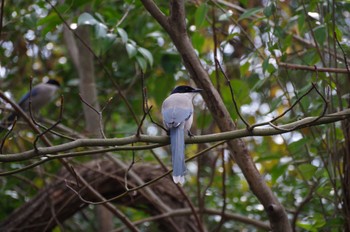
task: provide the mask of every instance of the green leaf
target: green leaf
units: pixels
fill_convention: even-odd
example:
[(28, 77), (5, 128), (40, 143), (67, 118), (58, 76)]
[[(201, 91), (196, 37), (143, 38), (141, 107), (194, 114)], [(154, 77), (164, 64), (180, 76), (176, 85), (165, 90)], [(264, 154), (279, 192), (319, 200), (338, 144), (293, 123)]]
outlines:
[(218, 21), (225, 21), (229, 19), (233, 14), (234, 13), (230, 10), (227, 11), (227, 12), (223, 14), (218, 17)]
[(99, 22), (90, 14), (85, 12), (81, 14), (78, 18), (78, 25), (95, 25)]
[(267, 57), (266, 60), (265, 58), (262, 64), (263, 72), (264, 73), (268, 70), (269, 66), (269, 59), (271, 58)]
[(240, 3), (246, 8), (248, 5), (248, 0), (239, 0)]
[(153, 64), (153, 56), (147, 49), (140, 47), (139, 46), (138, 50), (148, 62), (150, 65), (151, 67)]
[(313, 215), (305, 217), (300, 221), (297, 222), (297, 225), (302, 228), (313, 232), (319, 231), (318, 229), (323, 227), (326, 223), (325, 219), (323, 215), (318, 213), (316, 213)]
[(241, 75), (243, 75), (247, 72), (248, 72), (250, 65), (250, 64), (251, 63), (248, 62), (244, 63), (244, 64), (240, 66), (240, 71)]
[(304, 14), (300, 14), (298, 17), (298, 21), (297, 19), (298, 23), (298, 29), (300, 32), (303, 31), (304, 25), (305, 27), (305, 16)]
[(277, 179), (286, 172), (289, 166), (288, 162), (287, 164), (282, 164), (282, 165), (280, 164), (276, 165), (272, 168), (270, 172), (272, 179), (273, 182), (276, 182)]
[(240, 16), (238, 19), (238, 21), (251, 17), (251, 16), (256, 14), (262, 11), (262, 8), (252, 8), (246, 11), (241, 15)]
[(322, 26), (319, 26), (314, 29), (314, 33), (316, 41), (320, 44), (323, 45), (326, 39), (326, 27), (324, 25), (320, 25)]
[(316, 64), (319, 60), (319, 57), (314, 49), (308, 51), (304, 54), (303, 58), (306, 64), (308, 65), (312, 65)]
[(137, 56), (136, 58), (137, 62), (144, 73), (145, 71), (146, 73), (147, 67), (147, 63), (145, 59), (143, 57)]
[(117, 28), (117, 30), (116, 28), (117, 32), (121, 39), (123, 43), (127, 43), (128, 39), (128, 35), (126, 31), (122, 28)]
[(130, 58), (134, 57), (137, 53), (137, 50), (135, 46), (131, 43), (127, 43), (125, 46), (127, 52), (129, 57)]
[(201, 4), (196, 10), (195, 15), (195, 24), (197, 27), (201, 27), (203, 24), (208, 11), (208, 5), (205, 3)]
[(98, 22), (94, 25), (95, 30), (95, 34), (97, 38), (102, 38), (106, 37), (108, 28), (107, 27), (107, 26), (102, 23)]
[(199, 51), (201, 51), (204, 45), (205, 41), (205, 37), (203, 36), (199, 33), (194, 33), (191, 39), (192, 39), (192, 43), (195, 49)]
[(289, 151), (292, 155), (298, 153), (302, 152), (300, 151), (304, 149), (305, 149), (305, 145), (308, 143), (308, 139), (304, 138), (303, 138), (299, 140), (291, 143), (288, 145), (288, 149)]
[(335, 30), (336, 38), (338, 41), (342, 41), (342, 37), (343, 33), (336, 24), (335, 26)]
[(55, 30), (58, 25), (62, 23), (60, 19), (57, 15), (57, 14), (52, 12), (44, 18), (39, 19), (37, 23), (37, 25), (42, 25), (43, 27), (42, 32), (41, 32), (44, 37), (47, 33), (52, 31)]
[(270, 4), (266, 7), (265, 8), (263, 11), (264, 15), (267, 17), (273, 16), (271, 15), (275, 12), (276, 8), (274, 4), (272, 3)]
[[(249, 96), (250, 90), (250, 89), (247, 83), (244, 81), (238, 79), (234, 79), (230, 81), (234, 93), (235, 99), (239, 101), (240, 104), (246, 104), (250, 103), (251, 99)], [(229, 99), (231, 99), (231, 92), (230, 94)]]
[(310, 180), (314, 175), (317, 170), (317, 167), (316, 167), (311, 164), (306, 163), (302, 164), (298, 166), (299, 170), (304, 178), (307, 180)]

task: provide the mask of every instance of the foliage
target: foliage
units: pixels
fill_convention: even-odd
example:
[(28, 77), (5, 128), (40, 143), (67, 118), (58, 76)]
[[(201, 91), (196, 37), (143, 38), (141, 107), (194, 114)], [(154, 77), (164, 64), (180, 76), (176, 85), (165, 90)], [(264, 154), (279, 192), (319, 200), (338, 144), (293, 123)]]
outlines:
[[(344, 62), (349, 50), (349, 37), (350, 3), (346, 1), (247, 1), (242, 0), (234, 3), (223, 1), (190, 1), (186, 3), (187, 28), (200, 59), (220, 93), (228, 109), (240, 128), (246, 127), (234, 109), (230, 90), (223, 75), (214, 61), (218, 59), (230, 81), (242, 117), (250, 124), (266, 122), (289, 110), (276, 124), (280, 125), (305, 117), (321, 115), (326, 103), (321, 95), (327, 99), (327, 112), (334, 112), (349, 107), (348, 77), (343, 74), (286, 69), (278, 65), (284, 63), (323, 67), (346, 68)], [(0, 80), (3, 91), (17, 100), (28, 90), (31, 77), (36, 84), (43, 78), (56, 78), (64, 85), (61, 92), (64, 97), (64, 113), (62, 124), (83, 135), (85, 126), (78, 86), (79, 81), (77, 73), (68, 54), (63, 35), (63, 28), (68, 25), (73, 29), (85, 26), (91, 29), (91, 48), (95, 56), (96, 81), (100, 105), (105, 106), (103, 113), (104, 130), (106, 137), (125, 137), (136, 133), (138, 126), (110, 81), (118, 82), (139, 121), (143, 115), (142, 75), (147, 89), (148, 104), (153, 106), (151, 114), (157, 122), (161, 122), (160, 109), (161, 103), (176, 84), (192, 83), (172, 42), (167, 34), (147, 12), (139, 1), (67, 1), (63, 3), (37, 0), (31, 2), (10, 0), (5, 2), (1, 42)], [(251, 137), (245, 139), (258, 169), (292, 218), (298, 231), (340, 231), (346, 223), (344, 196), (345, 150), (348, 142), (342, 122), (294, 131), (279, 136)], [(267, 217), (261, 204), (250, 191), (241, 171), (224, 147), (203, 154), (201, 163), (198, 159), (188, 162), (187, 184), (183, 187), (195, 206), (203, 205), (208, 208), (221, 209), (224, 204), (226, 210), (260, 221), (266, 221)], [(55, 160), (33, 169), (1, 179), (0, 219), (5, 219), (12, 211), (31, 198), (54, 179), (62, 164)], [(13, 131), (2, 148), (3, 153), (14, 153), (31, 149), (35, 135), (26, 129)], [(196, 134), (219, 132), (199, 96), (196, 100)], [(123, 151), (114, 155), (129, 164), (134, 154), (137, 162), (157, 163), (151, 151)], [(223, 223), (222, 231), (242, 230), (255, 231), (254, 226), (232, 221)], [(76, 230), (75, 224), (85, 231), (92, 230), (89, 222), (76, 215), (71, 220), (70, 230)], [(144, 212), (125, 207), (121, 210), (133, 221), (147, 217)], [(165, 134), (147, 118), (143, 125), (144, 133)], [(59, 112), (58, 106), (50, 105), (41, 114), (53, 120), (57, 120)], [(36, 160), (17, 163), (1, 164), (1, 171), (20, 169)], [(209, 230), (215, 229), (222, 218), (218, 215), (203, 218)], [(170, 164), (167, 146), (155, 151), (166, 165)], [(186, 150), (189, 158), (204, 148), (199, 145), (188, 145)], [(93, 155), (75, 158), (73, 162), (82, 163), (95, 159)], [(157, 1), (161, 10), (168, 15), (168, 2)], [(65, 138), (50, 136), (55, 145), (67, 142)], [(90, 207), (84, 210), (90, 221), (94, 218)], [(143, 229), (154, 228), (154, 223), (143, 224)], [(313, 82), (319, 92), (313, 90), (308, 93)]]

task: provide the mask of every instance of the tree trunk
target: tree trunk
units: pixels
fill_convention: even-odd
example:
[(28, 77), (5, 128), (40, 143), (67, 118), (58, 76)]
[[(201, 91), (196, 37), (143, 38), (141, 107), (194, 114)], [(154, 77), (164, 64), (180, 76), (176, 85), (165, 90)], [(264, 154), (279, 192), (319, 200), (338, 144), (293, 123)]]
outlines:
[[(100, 120), (98, 112), (100, 111), (100, 107), (97, 96), (93, 55), (87, 46), (91, 47), (90, 36), (90, 28), (87, 26), (80, 26), (76, 31), (77, 34), (82, 41), (78, 40), (74, 40), (73, 34), (65, 27), (65, 35), (66, 43), (76, 69), (79, 75), (79, 89), (80, 95), (83, 101), (82, 104), (85, 121), (85, 128), (90, 137), (101, 138), (102, 136), (100, 130)], [(98, 206), (96, 209), (96, 214), (99, 231), (104, 232), (111, 231), (113, 228), (113, 214), (103, 206)]]
[[(152, 0), (142, 0), (145, 7), (167, 32), (171, 38), (182, 58), (185, 66), (197, 86), (204, 89), (202, 95), (213, 117), (221, 131), (231, 131), (237, 129), (231, 117), (218, 92), (213, 85), (208, 74), (203, 67), (193, 47), (190, 39), (187, 33), (185, 11), (183, 0), (174, 0), (170, 1), (170, 14), (168, 18), (162, 13)], [(266, 184), (256, 167), (242, 139), (227, 141), (231, 152), (234, 159), (241, 169), (252, 191), (263, 205), (268, 215), (272, 230), (277, 232), (282, 231), (287, 232), (292, 231), (287, 215), (283, 207)]]
[[(59, 179), (40, 191), (35, 197), (17, 209), (0, 225), (0, 231), (29, 231), (33, 232), (38, 231), (50, 231), (60, 224), (64, 227), (64, 221), (72, 216), (77, 212), (87, 206), (88, 204), (84, 202), (72, 191), (68, 189), (67, 184), (79, 192), (82, 198), (89, 201), (98, 201), (90, 191), (78, 186), (74, 177), (64, 169), (61, 173), (58, 174)], [(79, 173), (85, 180), (93, 185), (100, 194), (107, 198), (111, 198), (119, 195), (125, 192), (125, 178), (124, 180), (125, 169), (120, 168), (109, 160), (95, 160), (88, 163), (76, 167), (75, 172)], [(175, 188), (169, 176), (158, 181), (150, 187), (164, 203), (173, 209), (180, 209), (186, 207), (185, 201), (183, 195)], [(116, 204), (136, 208), (152, 215), (156, 215), (163, 211), (162, 206), (153, 202), (145, 195), (143, 191), (133, 191), (126, 195), (113, 201)], [(142, 177), (143, 181), (147, 182), (163, 174), (163, 169), (154, 165), (142, 164), (135, 164), (132, 170), (137, 174)], [(193, 227), (196, 223), (193, 217), (183, 216), (177, 216), (173, 218), (176, 224), (185, 231), (196, 231)], [(172, 231), (177, 231), (169, 225), (169, 218), (165, 217), (157, 220), (161, 230)], [(129, 188), (137, 186), (136, 181), (130, 178), (128, 181)]]

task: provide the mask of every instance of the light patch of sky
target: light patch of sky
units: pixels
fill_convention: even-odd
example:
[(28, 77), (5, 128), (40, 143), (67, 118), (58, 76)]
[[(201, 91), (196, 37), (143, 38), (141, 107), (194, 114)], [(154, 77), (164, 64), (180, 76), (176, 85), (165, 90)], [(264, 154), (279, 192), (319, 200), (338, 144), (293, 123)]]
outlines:
[(48, 42), (50, 43), (47, 43), (45, 47), (46, 47), (47, 50), (51, 50), (55, 47), (54, 46), (52, 42)]
[(307, 15), (314, 19), (318, 21), (320, 20), (320, 14), (317, 12), (310, 12), (306, 13), (309, 14)]
[(154, 38), (157, 42), (158, 46), (162, 47), (163, 45), (164, 47), (165, 41), (163, 37), (161, 32), (157, 31), (147, 34), (147, 38), (148, 37)]
[(7, 73), (7, 69), (4, 67), (0, 65), (0, 78), (5, 78)]
[(153, 125), (151, 125), (147, 127), (147, 134), (153, 136), (157, 135), (159, 131), (157, 127)]
[(234, 52), (234, 48), (231, 44), (227, 43), (226, 43), (223, 48), (223, 52), (227, 55), (229, 55), (233, 53)]
[(278, 98), (284, 94), (282, 90), (280, 89), (275, 92), (275, 97)]
[(260, 36), (255, 36), (254, 39), (254, 45), (257, 49), (261, 47), (262, 45), (263, 44), (261, 39)]
[(286, 164), (289, 163), (293, 160), (292, 157), (283, 157), (280, 159), (280, 163), (282, 164)]
[(311, 164), (316, 167), (321, 167), (322, 165), (322, 163), (320, 159), (318, 158), (316, 158), (312, 160)]
[(11, 14), (12, 19), (13, 18), (17, 17), (18, 13), (15, 11), (14, 10)]
[(71, 22), (70, 27), (72, 30), (76, 30), (78, 26), (77, 23), (72, 23)]
[(5, 193), (5, 195), (9, 196), (14, 199), (19, 199), (18, 193), (16, 191), (10, 190), (6, 190)]
[(280, 145), (284, 143), (284, 142), (283, 138), (279, 135), (274, 135), (276, 136), (272, 136), (272, 140), (277, 144)]
[(232, 38), (232, 39), (239, 40), (240, 38), (239, 36), (241, 32), (241, 29), (238, 27), (234, 25), (229, 25), (228, 30), (228, 32), (231, 36), (231, 34), (235, 34)]
[(266, 113), (270, 112), (270, 108), (268, 104), (266, 103), (262, 103), (264, 104), (261, 104), (259, 108), (259, 112), (262, 114), (268, 114)]
[(34, 62), (32, 66), (33, 69), (35, 70), (39, 70), (41, 66), (39, 62)]
[(67, 58), (63, 56), (64, 57), (60, 57), (58, 60), (59, 63), (62, 64), (63, 64), (67, 63)]
[(164, 46), (165, 42), (165, 41), (163, 37), (157, 37), (157, 43), (159, 47), (160, 45), (160, 47)]
[(41, 49), (41, 53), (43, 57), (48, 58), (50, 57), (52, 53), (51, 50), (47, 49), (48, 48), (44, 47)]
[(247, 105), (242, 105), (241, 108), (241, 112), (244, 114), (252, 115), (256, 115), (256, 113), (260, 108), (261, 104), (261, 100), (260, 95), (256, 92), (251, 92), (249, 95), (252, 101), (251, 100), (251, 104)]
[(37, 46), (35, 45), (31, 45), (27, 50), (26, 54), (28, 55), (26, 56), (33, 57), (37, 55), (39, 50)]
[(46, 17), (48, 13), (48, 10), (35, 4), (34, 4), (30, 6), (29, 9), (30, 10), (34, 10), (37, 16), (38, 15), (40, 17)]
[(196, 31), (196, 26), (195, 25), (191, 25), (189, 28), (190, 31), (192, 32)]
[[(346, 25), (350, 25), (350, 12), (348, 11), (343, 11), (343, 15), (345, 19)], [(342, 42), (349, 41), (347, 37), (345, 36), (343, 36), (342, 40), (344, 41)]]
[(198, 169), (198, 165), (192, 162), (187, 162), (186, 165), (187, 170), (192, 174), (193, 174), (197, 173)]
[[(216, 50), (217, 56), (218, 57), (216, 57), (220, 64), (222, 64), (223, 58), (222, 53), (221, 55), (221, 51), (218, 47)], [(215, 61), (214, 52), (210, 52), (208, 56), (209, 60), (212, 60), (214, 64)], [(215, 69), (215, 65), (212, 65), (211, 69), (210, 67), (210, 72), (214, 71)], [(224, 46), (225, 42), (224, 42), (220, 44), (220, 46)]]
[(201, 110), (203, 110), (207, 107), (206, 106), (201, 94), (196, 94), (193, 99), (193, 103), (196, 107), (200, 107)]
[(247, 105), (242, 105), (241, 107), (241, 111), (243, 114), (254, 115), (255, 115), (256, 112), (259, 108), (260, 104), (256, 102), (252, 102), (251, 104)]
[(291, 82), (287, 82), (286, 84), (286, 88), (289, 93), (294, 93), (294, 87), (292, 83)]
[(24, 36), (27, 40), (32, 41), (36, 38), (35, 33), (33, 30), (28, 30), (25, 34)]
[(184, 75), (184, 72), (180, 70), (181, 71), (176, 72), (174, 75), (174, 79), (177, 81), (181, 79)]

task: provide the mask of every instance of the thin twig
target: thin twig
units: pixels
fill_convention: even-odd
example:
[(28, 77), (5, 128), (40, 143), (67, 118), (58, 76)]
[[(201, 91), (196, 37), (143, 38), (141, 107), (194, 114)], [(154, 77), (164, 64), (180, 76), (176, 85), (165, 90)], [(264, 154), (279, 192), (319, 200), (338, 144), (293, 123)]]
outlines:
[(132, 168), (135, 163), (135, 152), (133, 149), (132, 154), (132, 160), (126, 172), (125, 171), (124, 180), (125, 189), (128, 190), (129, 190), (128, 183), (128, 174), (129, 172)]
[(62, 94), (61, 96), (60, 109), (59, 116), (56, 122), (52, 125), (46, 129), (36, 136), (36, 139), (35, 139), (33, 144), (36, 149), (37, 147), (36, 145), (40, 137), (49, 132), (59, 124), (62, 122), (63, 114), (63, 112), (64, 98)]
[[(98, 115), (99, 119), (99, 128), (100, 126), (99, 130), (101, 134), (102, 138), (106, 138), (106, 137), (103, 130), (102, 112), (103, 111), (99, 111), (84, 99), (83, 98), (79, 93), (80, 100), (87, 106), (91, 109)], [(108, 104), (110, 101), (107, 102), (107, 103)]]
[(338, 45), (342, 52), (343, 56), (346, 69), (348, 72), (348, 77), (350, 74), (350, 69), (349, 65), (347, 61), (347, 57), (345, 52), (342, 47), (342, 46), (339, 41), (335, 32), (333, 33), (334, 35), (334, 37)]
[[(104, 199), (100, 201), (89, 201), (83, 198), (79, 192), (82, 190), (76, 191), (75, 189), (68, 185), (67, 180), (66, 182), (66, 186), (72, 190), (80, 199), (86, 203), (94, 205), (104, 204), (118, 199), (128, 194), (128, 193), (136, 191), (152, 184), (165, 177), (170, 174), (173, 170), (171, 169), (163, 174), (147, 182), (146, 182), (142, 185), (127, 189), (125, 192), (118, 195), (109, 199)], [(212, 149), (226, 142), (227, 141), (223, 141), (215, 144), (199, 152), (195, 155), (192, 157), (188, 158), (185, 162), (187, 162), (196, 158), (202, 155)], [(85, 185), (84, 188), (86, 187)]]
[(269, 125), (273, 122), (281, 118), (290, 111), (306, 96), (316, 87), (314, 86), (316, 85), (312, 84), (311, 88), (306, 92), (299, 98), (286, 110), (284, 112), (273, 119), (267, 122), (258, 123), (253, 125), (249, 127), (249, 130), (253, 130), (256, 126), (257, 127), (265, 125)]
[(217, 59), (216, 57), (215, 60), (216, 63), (219, 67), (226, 80), (227, 84), (229, 87), (231, 95), (231, 98), (234, 104), (236, 112), (237, 113), (239, 117), (243, 122), (246, 126), (246, 128), (250, 128), (250, 126), (248, 122), (244, 119), (240, 113), (237, 103), (235, 99), (233, 91), (230, 80), (227, 76), (222, 67), (220, 63)]
[[(310, 66), (294, 64), (280, 62), (279, 64), (278, 62), (278, 66), (284, 68), (294, 70), (298, 70), (315, 71), (321, 72), (336, 73), (350, 73), (349, 69), (347, 67), (346, 69), (342, 68), (321, 67), (318, 67), (316, 71), (314, 67), (315, 66)], [(348, 65), (347, 62), (346, 64)]]
[(224, 217), (227, 205), (226, 196), (226, 170), (224, 148), (222, 148), (221, 156), (222, 168), (223, 168), (222, 175), (222, 198), (223, 204), (221, 212), (221, 218), (219, 223), (215, 230), (216, 232), (220, 232), (223, 225), (225, 221), (225, 217)]
[(4, 145), (7, 138), (13, 130), (17, 122), (17, 118), (19, 117), (15, 116), (15, 118), (11, 125), (10, 130), (8, 130), (4, 136), (1, 141), (0, 150), (0, 154), (2, 154), (2, 150)]

